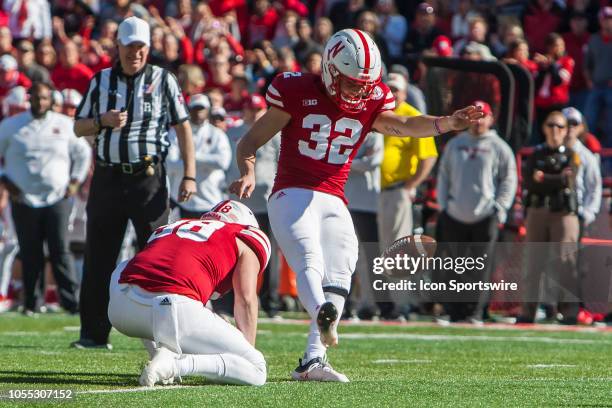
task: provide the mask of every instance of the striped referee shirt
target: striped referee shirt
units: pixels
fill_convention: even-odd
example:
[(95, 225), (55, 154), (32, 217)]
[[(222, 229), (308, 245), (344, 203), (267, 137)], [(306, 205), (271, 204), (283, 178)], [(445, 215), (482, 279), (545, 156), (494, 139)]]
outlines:
[(119, 65), (102, 70), (95, 75), (90, 82), (87, 93), (77, 110), (76, 119), (94, 118), (95, 114), (101, 115), (113, 109), (126, 111), (128, 115), (127, 124), (121, 129), (102, 128), (96, 136), (95, 148), (97, 159), (109, 163), (133, 163), (141, 161), (144, 155), (156, 156), (162, 161), (165, 157), (169, 146), (168, 129), (188, 119), (189, 114), (176, 78), (172, 73), (155, 65), (147, 64), (143, 70), (131, 77), (126, 76)]

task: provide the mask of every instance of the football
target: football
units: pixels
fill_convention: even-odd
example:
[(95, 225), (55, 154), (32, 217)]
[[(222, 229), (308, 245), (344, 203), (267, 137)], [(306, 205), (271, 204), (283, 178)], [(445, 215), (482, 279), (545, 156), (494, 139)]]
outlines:
[[(382, 257), (395, 259), (398, 256), (403, 259), (405, 254), (409, 258), (414, 258), (421, 257), (425, 258), (434, 256), (437, 248), (437, 243), (435, 239), (429, 236), (416, 234), (403, 237), (397, 240), (383, 252)], [(396, 265), (391, 268), (385, 268), (385, 275), (392, 278), (405, 278), (419, 272), (419, 270), (414, 271), (410, 269), (401, 267), (401, 265)]]

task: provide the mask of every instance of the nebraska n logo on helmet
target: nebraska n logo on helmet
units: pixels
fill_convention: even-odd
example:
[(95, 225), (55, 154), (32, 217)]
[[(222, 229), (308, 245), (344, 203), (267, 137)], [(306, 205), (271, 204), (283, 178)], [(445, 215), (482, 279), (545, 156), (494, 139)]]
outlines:
[(341, 109), (350, 112), (358, 112), (362, 110), (366, 102), (370, 99), (375, 88), (381, 82), (382, 72), (382, 66), (380, 53), (377, 46), (367, 33), (355, 29), (344, 29), (334, 34), (327, 42), (323, 55), (322, 66), (322, 78), (328, 93)]

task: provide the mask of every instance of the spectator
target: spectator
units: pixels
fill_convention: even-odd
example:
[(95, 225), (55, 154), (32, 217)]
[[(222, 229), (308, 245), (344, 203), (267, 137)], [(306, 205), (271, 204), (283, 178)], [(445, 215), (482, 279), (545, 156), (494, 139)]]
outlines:
[(231, 92), (225, 95), (223, 106), (230, 116), (238, 117), (242, 117), (242, 110), (246, 100), (249, 98), (249, 93), (248, 89), (249, 83), (245, 75), (234, 75), (231, 85)]
[(354, 309), (358, 310), (357, 317), (371, 319), (374, 314), (374, 300), (372, 290), (372, 272), (371, 267), (373, 260), (379, 253), (379, 248), (374, 244), (378, 242), (377, 207), (380, 191), (380, 167), (383, 157), (383, 148), (384, 142), (382, 134), (370, 131), (359, 149), (353, 161), (345, 188), (346, 197), (349, 203), (349, 209), (360, 245), (360, 256), (361, 262), (358, 262), (358, 273), (354, 275), (353, 279), (357, 278), (361, 282), (359, 298), (353, 292), (345, 305), (345, 318), (354, 317)]
[(366, 10), (361, 12), (357, 17), (356, 28), (365, 32), (373, 39), (378, 46), (382, 60), (385, 65), (389, 65), (389, 55), (386, 41), (379, 33), (379, 29), (380, 25), (378, 17), (375, 13)]
[(293, 50), (299, 63), (303, 65), (310, 54), (317, 52), (322, 54), (323, 48), (312, 39), (312, 28), (309, 21), (303, 18), (298, 23), (298, 42), (293, 46)]
[(180, 186), (182, 179), (183, 164), (176, 135), (172, 130), (169, 135), (170, 145), (167, 159), (170, 184), (170, 195), (177, 204), (180, 211), (180, 218), (200, 218), (203, 212), (209, 211), (215, 205), (226, 198), (223, 192), (226, 183), (225, 172), (229, 166), (231, 158), (231, 149), (226, 134), (219, 129), (211, 125), (208, 119), (210, 108), (210, 102), (207, 96), (200, 94), (192, 96), (189, 106), (190, 120), (192, 129), (195, 149), (197, 190), (190, 201), (179, 202)]
[(9, 28), (4, 26), (0, 26), (0, 56), (7, 54), (14, 54), (13, 44), (12, 46), (13, 38), (11, 32)]
[(18, 71), (18, 64), (14, 57), (8, 54), (6, 54), (0, 57), (0, 101), (13, 88), (17, 86), (22, 86), (27, 89), (29, 89), (32, 83), (24, 74)]
[[(473, 104), (481, 107), (486, 116), (467, 130), (457, 135), (447, 143), (440, 164), (437, 181), (437, 198), (441, 211), (436, 228), (438, 242), (455, 243), (475, 243), (469, 246), (461, 245), (457, 246), (454, 256), (483, 256), (492, 261), (495, 243), (498, 237), (498, 225), (505, 223), (507, 211), (512, 207), (517, 187), (517, 174), (514, 154), (509, 146), (492, 127), (495, 121), (491, 107), (485, 102), (477, 101)], [(488, 292), (484, 291), (478, 295), (447, 306), (447, 311), (452, 322), (468, 319), (482, 321), (489, 298)], [(476, 275), (466, 276), (458, 276), (453, 272), (454, 279), (489, 282), (493, 268), (488, 261), (485, 269)], [(468, 254), (468, 246), (472, 252)]]
[(537, 123), (541, 124), (551, 111), (559, 110), (568, 105), (569, 99), (569, 85), (571, 81), (574, 70), (574, 60), (570, 57), (565, 55), (565, 44), (563, 39), (558, 33), (552, 33), (548, 35), (546, 43), (546, 55), (535, 53), (534, 60), (538, 65), (538, 70), (535, 80), (535, 104), (537, 116)]
[(53, 90), (52, 95), (52, 103), (51, 110), (58, 113), (62, 113), (63, 111), (63, 96), (61, 92), (57, 90)]
[(598, 129), (598, 122), (600, 113), (604, 111), (603, 130), (605, 135), (602, 139), (604, 146), (608, 147), (612, 146), (612, 40), (612, 7), (603, 7), (599, 14), (599, 18), (601, 29), (599, 33), (592, 35), (588, 43), (585, 74), (588, 88), (590, 88), (590, 92), (586, 102), (585, 115), (590, 129), (594, 130)]
[(199, 66), (191, 64), (182, 64), (178, 70), (178, 79), (179, 85), (185, 97), (186, 102), (189, 102), (191, 96), (200, 93), (204, 90), (206, 84), (203, 72)]
[(456, 56), (462, 55), (463, 51), (467, 44), (472, 43), (476, 43), (488, 47), (486, 43), (487, 36), (488, 30), (488, 25), (485, 19), (479, 16), (476, 16), (470, 20), (469, 25), (469, 31), (468, 36), (457, 41), (455, 43), (453, 48)]
[(37, 40), (46, 39), (51, 39), (52, 35), (51, 15), (49, 2), (46, 0), (4, 0), (2, 6), (4, 11), (9, 14), (9, 25), (13, 38), (18, 39), (33, 39)]
[(61, 91), (62, 97), (62, 113), (67, 116), (74, 118), (76, 114), (76, 110), (82, 101), (82, 96), (77, 90), (68, 88)]
[(493, 33), (490, 40), (490, 47), (496, 57), (501, 58), (507, 55), (510, 45), (519, 40), (524, 40), (524, 33), (522, 27), (519, 23), (513, 22), (501, 25), (499, 34)]
[[(257, 151), (256, 156), (256, 186), (250, 198), (241, 201), (253, 211), (260, 227), (268, 236), (272, 236), (270, 226), (267, 209), (267, 201), (273, 186), (280, 149), (281, 137), (279, 133)], [(265, 99), (261, 95), (255, 94), (245, 99), (243, 110), (243, 123), (228, 130), (228, 135), (233, 155), (235, 155), (237, 144), (259, 118), (264, 115), (267, 110)], [(262, 308), (270, 318), (277, 315), (280, 305), (280, 301), (276, 290), (278, 286), (278, 269), (273, 265), (268, 265), (264, 273), (260, 297)], [(235, 160), (232, 160), (232, 164), (228, 170), (226, 178), (229, 183), (241, 177)]]
[(210, 60), (209, 68), (210, 66), (209, 76), (206, 81), (205, 90), (216, 88), (222, 89), (223, 94), (231, 92), (232, 75), (230, 73), (230, 63), (228, 59), (220, 56), (216, 56)]
[(424, 50), (432, 47), (435, 38), (443, 34), (436, 26), (436, 17), (434, 8), (429, 3), (420, 3), (416, 12), (415, 19), (409, 30), (404, 47), (405, 51), (411, 54), (419, 54)]
[(30, 109), (28, 90), (22, 86), (16, 86), (10, 90), (2, 101), (2, 106), (1, 117), (5, 119)]
[(578, 213), (581, 223), (581, 232), (592, 223), (601, 209), (602, 185), (601, 172), (598, 159), (580, 140), (580, 136), (585, 133), (583, 116), (575, 107), (569, 107), (562, 110), (568, 122), (568, 130), (566, 138), (565, 145), (574, 151), (578, 156), (581, 164), (576, 175), (576, 183), (578, 207)]
[(297, 61), (293, 52), (290, 48), (285, 47), (279, 50), (279, 63), (278, 68), (279, 72), (296, 72), (300, 71), (300, 67)]
[(347, 28), (354, 27), (357, 19), (357, 16), (366, 9), (365, 0), (342, 0), (333, 5), (329, 13), (329, 17), (334, 29), (337, 31)]
[(390, 67), (390, 72), (388, 76), (390, 81), (394, 79), (396, 75), (401, 75), (407, 84), (407, 93), (406, 102), (417, 109), (419, 111), (424, 114), (428, 113), (427, 112), (427, 106), (424, 94), (418, 86), (410, 84), (410, 75), (408, 69), (402, 65), (395, 64)]
[(38, 311), (42, 301), (38, 283), (44, 270), (45, 260), (43, 244), (47, 243), (53, 274), (58, 286), (61, 306), (72, 314), (78, 312), (77, 284), (73, 263), (68, 247), (67, 229), (71, 206), (68, 198), (76, 192), (80, 183), (85, 179), (90, 161), (90, 147), (84, 140), (77, 139), (73, 132), (73, 122), (68, 117), (50, 111), (51, 103), (51, 88), (48, 84), (36, 83), (31, 90), (31, 110), (7, 119), (0, 124), (0, 155), (4, 160), (2, 184), (10, 193), (12, 204), (12, 214), (18, 238), (23, 266), (24, 292), (24, 314), (31, 315)]
[(587, 31), (588, 25), (587, 14), (576, 12), (571, 15), (569, 20), (570, 32), (563, 34), (563, 38), (567, 49), (567, 53), (575, 62), (576, 69), (574, 71), (570, 85), (570, 105), (574, 106), (580, 111), (584, 110), (589, 91), (587, 85), (583, 67), (585, 64), (585, 52), (591, 34)]
[(550, 33), (558, 32), (561, 22), (561, 10), (554, 0), (531, 0), (530, 4), (523, 18), (523, 28), (531, 49), (538, 53), (545, 53), (548, 49), (547, 38)]
[(60, 53), (59, 64), (56, 65), (51, 74), (51, 78), (58, 89), (62, 90), (66, 88), (74, 88), (82, 94), (87, 91), (89, 80), (93, 77), (93, 73), (90, 68), (80, 62), (78, 48), (74, 42), (68, 41), (61, 46)]
[(290, 10), (286, 10), (280, 20), (276, 27), (276, 31), (274, 35), (273, 44), (276, 48), (290, 47), (291, 48), (295, 46), (299, 40), (298, 32), (297, 28), (298, 16), (296, 12)]
[(468, 36), (470, 31), (469, 24), (470, 20), (479, 15), (472, 9), (472, 0), (458, 0), (457, 11), (453, 14), (451, 22), (451, 37), (456, 40), (457, 39), (463, 38)]
[(408, 25), (405, 17), (398, 13), (396, 4), (397, 0), (378, 0), (376, 4), (376, 10), (379, 22), (378, 29), (378, 33), (380, 37), (386, 44), (390, 61), (394, 63), (401, 62), (402, 58), (403, 46), (408, 30)]
[[(541, 275), (548, 269), (556, 275), (561, 297), (558, 311), (564, 316), (560, 323), (575, 324), (577, 320), (578, 303), (574, 300), (578, 294), (578, 281), (576, 273), (576, 257), (579, 229), (576, 177), (580, 165), (579, 159), (573, 150), (563, 146), (567, 132), (567, 120), (561, 111), (553, 111), (546, 117), (542, 126), (546, 141), (536, 147), (535, 151), (528, 159), (527, 168), (524, 174), (524, 203), (527, 210), (526, 227), (527, 231), (526, 242), (530, 243), (526, 248), (527, 265), (522, 287), (524, 299), (521, 314), (517, 319), (517, 323), (533, 323), (540, 298)], [(555, 257), (552, 266), (549, 251), (551, 249)], [(550, 242), (547, 246), (540, 243)]]
[(37, 45), (36, 50), (36, 62), (45, 68), (50, 72), (52, 71), (56, 64), (57, 58), (57, 54), (51, 42), (49, 41), (43, 41)]
[(504, 57), (504, 62), (508, 63), (517, 64), (522, 66), (530, 72), (535, 77), (538, 71), (538, 65), (533, 61), (529, 59), (529, 48), (528, 43), (524, 40), (519, 39), (513, 42), (509, 45), (507, 55), (505, 59)]
[(30, 41), (26, 40), (21, 40), (17, 45), (16, 49), (17, 51), (17, 59), (20, 71), (28, 77), (32, 82), (50, 82), (50, 75), (47, 69), (37, 64), (35, 61), (34, 47)]
[[(426, 67), (425, 64), (420, 64), (421, 86), (427, 101), (428, 114), (443, 115), (448, 113), (451, 100), (451, 94), (452, 72), (448, 69), (440, 67)], [(448, 58), (453, 55), (453, 49), (451, 40), (447, 37), (442, 35), (435, 38), (432, 48), (424, 51), (424, 55), (430, 55), (435, 57)]]
[(263, 40), (272, 40), (276, 31), (276, 28), (279, 18), (277, 11), (271, 4), (269, 0), (255, 0), (254, 5), (254, 13), (251, 15), (248, 28), (248, 42), (251, 46)]
[(334, 26), (330, 19), (326, 17), (319, 17), (316, 21), (314, 29), (314, 34), (313, 39), (319, 46), (323, 48), (327, 42), (334, 32)]
[(307, 57), (304, 64), (304, 71), (317, 75), (321, 74), (322, 53), (316, 51), (312, 51)]

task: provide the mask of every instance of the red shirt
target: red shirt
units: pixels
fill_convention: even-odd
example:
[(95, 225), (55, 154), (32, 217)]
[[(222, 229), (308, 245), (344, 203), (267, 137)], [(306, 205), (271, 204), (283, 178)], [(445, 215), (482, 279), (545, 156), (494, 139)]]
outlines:
[(260, 273), (265, 269), (270, 257), (270, 242), (263, 232), (253, 227), (213, 220), (182, 219), (174, 223), (158, 228), (150, 237), (146, 247), (128, 262), (118, 282), (134, 284), (150, 292), (164, 292), (183, 295), (199, 301), (205, 304), (210, 298), (214, 299), (232, 290), (232, 279), (238, 256), (237, 237), (256, 253), (260, 263)]
[(574, 70), (575, 62), (570, 56), (564, 56), (555, 62), (560, 65), (560, 74), (562, 81), (559, 85), (554, 85), (551, 73), (546, 73), (541, 86), (536, 90), (535, 101), (535, 107), (544, 107), (544, 108), (556, 105), (566, 105), (569, 101), (569, 86)]
[(592, 133), (588, 133), (585, 137), (583, 141), (584, 145), (593, 153), (596, 154), (600, 154), (602, 150), (602, 146), (599, 140)]
[(56, 65), (51, 74), (51, 78), (57, 89), (62, 90), (68, 88), (75, 89), (84, 95), (87, 91), (90, 80), (94, 75), (91, 69), (82, 63), (78, 63), (71, 68), (66, 68), (60, 64)]
[(545, 45), (547, 36), (553, 32), (557, 32), (562, 19), (553, 11), (545, 11), (536, 6), (532, 6), (528, 13), (524, 17), (524, 21), (523, 26), (531, 51), (535, 52), (544, 53), (546, 49)]
[[(587, 46), (590, 36), (588, 32), (584, 33), (582, 36), (578, 36), (571, 32), (563, 34), (567, 54), (574, 59), (576, 67), (584, 67), (584, 57), (586, 53)], [(574, 71), (570, 85), (570, 90), (583, 90), (587, 88), (586, 81), (582, 68)]]
[(24, 73), (16, 71), (15, 73), (14, 80), (7, 83), (0, 83), (0, 99), (7, 95), (9, 91), (13, 88), (17, 86), (22, 86), (27, 89), (31, 88), (32, 82)]
[(269, 7), (263, 16), (259, 16), (255, 14), (252, 15), (249, 22), (248, 31), (249, 43), (252, 47), (256, 43), (263, 40), (272, 40), (274, 36), (279, 17), (274, 7)]
[(292, 117), (289, 123), (282, 130), (280, 155), (273, 193), (281, 189), (291, 187), (299, 187), (322, 192), (340, 197), (346, 203), (344, 189), (353, 159), (379, 113), (396, 108), (393, 95), (387, 86), (381, 83), (373, 92), (373, 97), (366, 104), (363, 110), (357, 113), (349, 113), (341, 110), (327, 94), (320, 76), (307, 73), (285, 73), (277, 75), (267, 90), (266, 99), (270, 105), (288, 112)]

